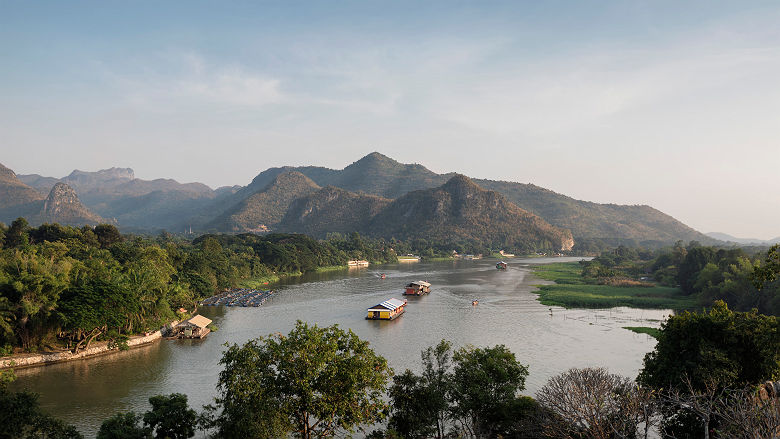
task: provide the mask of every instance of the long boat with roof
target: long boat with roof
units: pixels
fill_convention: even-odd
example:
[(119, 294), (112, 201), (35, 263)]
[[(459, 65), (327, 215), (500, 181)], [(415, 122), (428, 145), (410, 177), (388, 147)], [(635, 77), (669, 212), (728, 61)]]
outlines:
[(371, 320), (393, 320), (401, 315), (405, 312), (406, 300), (402, 300), (391, 298), (368, 309), (366, 319)]
[(421, 281), (415, 281), (410, 283), (406, 286), (403, 294), (409, 296), (420, 296), (424, 294), (430, 293), (431, 284), (427, 282), (419, 280)]

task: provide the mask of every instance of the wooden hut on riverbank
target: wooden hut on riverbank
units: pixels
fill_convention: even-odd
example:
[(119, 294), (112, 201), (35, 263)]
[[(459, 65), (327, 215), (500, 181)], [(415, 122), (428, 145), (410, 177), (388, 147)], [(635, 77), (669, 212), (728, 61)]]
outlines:
[(212, 320), (201, 315), (197, 315), (183, 322), (182, 322), (173, 328), (171, 338), (200, 339), (205, 338), (210, 331), (207, 326), (212, 323)]

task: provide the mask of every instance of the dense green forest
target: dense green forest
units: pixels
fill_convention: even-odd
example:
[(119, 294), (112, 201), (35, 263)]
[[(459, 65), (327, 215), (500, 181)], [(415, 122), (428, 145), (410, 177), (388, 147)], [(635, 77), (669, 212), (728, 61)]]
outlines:
[(731, 308), (742, 311), (757, 309), (759, 313), (778, 316), (780, 312), (780, 280), (774, 276), (780, 255), (780, 249), (777, 245), (766, 251), (737, 248), (720, 248), (701, 245), (695, 241), (685, 245), (680, 241), (673, 246), (652, 250), (622, 246), (602, 254), (590, 261), (581, 262), (581, 277), (588, 283), (618, 286), (642, 286), (649, 287), (654, 283), (667, 287), (679, 288), (685, 296), (695, 299), (699, 305), (709, 306), (719, 299), (725, 301)]
[(51, 223), (32, 228), (24, 219), (18, 219), (8, 227), (0, 226), (0, 345), (5, 355), (17, 348), (27, 351), (67, 347), (75, 352), (85, 348), (95, 340), (107, 340), (121, 347), (128, 335), (154, 330), (175, 319), (180, 308), (192, 309), (199, 300), (223, 289), (239, 285), (243, 281), (258, 278), (274, 280), (280, 276), (307, 272), (328, 266), (344, 266), (349, 259), (364, 259), (374, 262), (396, 262), (396, 253), (388, 243), (363, 238), (356, 234), (345, 237), (339, 235), (320, 241), (301, 235), (288, 234), (252, 235), (204, 235), (190, 241), (165, 233), (155, 237), (123, 235), (112, 225), (76, 228)]

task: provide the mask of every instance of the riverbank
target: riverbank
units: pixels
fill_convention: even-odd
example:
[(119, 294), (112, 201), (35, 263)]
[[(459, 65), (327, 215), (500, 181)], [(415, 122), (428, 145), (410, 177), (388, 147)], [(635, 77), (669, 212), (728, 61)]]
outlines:
[(533, 267), (534, 273), (539, 278), (555, 282), (549, 285), (538, 285), (538, 290), (533, 292), (539, 295), (539, 300), (542, 304), (550, 306), (561, 306), (567, 308), (610, 308), (622, 306), (650, 309), (667, 309), (680, 310), (696, 308), (697, 303), (695, 298), (684, 295), (681, 289), (654, 285), (650, 286), (620, 286), (604, 285), (587, 283), (580, 275), (581, 270), (578, 262), (545, 264)]
[[(76, 360), (113, 353), (120, 352), (119, 348), (115, 346), (109, 347), (108, 341), (94, 343), (90, 348), (75, 354), (68, 350), (59, 352), (16, 354), (0, 359), (0, 370), (12, 368), (15, 369), (44, 366), (57, 363)], [(150, 334), (144, 335), (131, 336), (127, 342), (128, 349), (139, 347), (161, 340), (164, 332), (179, 323), (175, 321)]]
[[(279, 282), (284, 279), (302, 276), (305, 273), (298, 271), (294, 272), (284, 273), (276, 273), (250, 279), (243, 280), (238, 283), (238, 287), (242, 288), (257, 289), (261, 290), (266, 288), (270, 285)], [(348, 270), (350, 266), (344, 265), (339, 265), (337, 266), (330, 266), (318, 267), (312, 272), (317, 273), (321, 273)]]

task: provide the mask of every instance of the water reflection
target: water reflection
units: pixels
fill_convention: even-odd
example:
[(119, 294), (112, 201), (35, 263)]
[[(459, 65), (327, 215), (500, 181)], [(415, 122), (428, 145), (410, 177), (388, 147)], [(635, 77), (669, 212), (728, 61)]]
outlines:
[[(531, 394), (551, 376), (572, 367), (606, 366), (612, 371), (635, 377), (643, 357), (655, 345), (652, 337), (623, 330), (622, 326), (656, 326), (670, 311), (617, 308), (609, 310), (569, 310), (541, 305), (532, 293), (533, 285), (544, 283), (530, 274), (527, 264), (566, 260), (554, 259), (513, 260), (507, 271), (498, 271), (491, 260), (404, 264), (313, 274), (287, 280), (277, 287), (278, 293), (260, 308), (204, 307), (201, 312), (220, 328), (205, 340), (166, 341), (123, 353), (40, 368), (19, 370), (16, 386), (39, 392), (43, 408), (76, 426), (89, 437), (94, 435), (102, 420), (121, 410), (147, 411), (149, 396), (177, 392), (186, 393), (195, 408), (212, 401), (219, 368), (218, 364), (225, 342), (241, 343), (251, 338), (275, 332), (287, 333), (298, 319), (322, 325), (338, 324), (354, 331), (387, 359), (396, 372), (419, 369), (420, 351), (444, 338), (453, 341), (456, 346), (506, 344), (530, 369), (526, 392)], [(406, 283), (420, 279), (432, 282), (432, 294), (410, 298), (406, 314), (393, 322), (364, 320), (364, 310), (390, 297), (400, 298)], [(479, 299), (479, 305), (471, 306), (474, 299)]]

